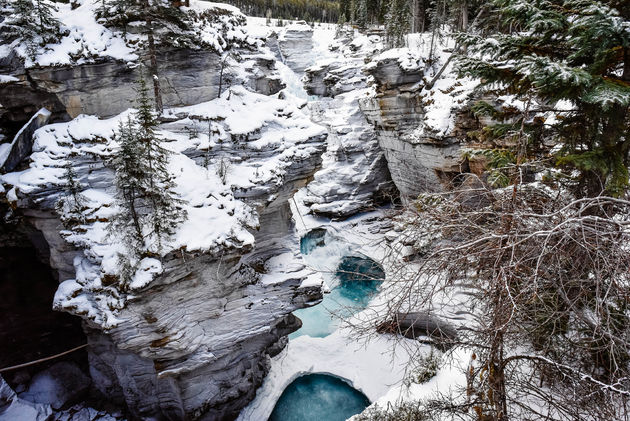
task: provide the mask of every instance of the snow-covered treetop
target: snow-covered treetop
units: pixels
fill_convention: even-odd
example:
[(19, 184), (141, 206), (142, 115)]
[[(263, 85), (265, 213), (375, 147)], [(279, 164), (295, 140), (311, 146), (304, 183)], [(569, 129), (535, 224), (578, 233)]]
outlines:
[[(59, 30), (55, 37), (40, 37), (34, 40), (35, 44), (11, 33), (12, 26), (19, 24), (14, 11), (6, 8), (2, 12), (9, 17), (0, 23), (0, 40), (8, 37), (8, 42), (0, 51), (0, 56), (6, 56), (14, 50), (25, 60), (26, 67), (69, 65), (87, 63), (107, 59), (135, 62), (141, 54), (146, 42), (142, 28), (143, 22), (129, 22), (124, 29), (109, 25), (107, 19), (99, 18), (97, 12), (101, 2), (86, 1), (73, 10), (70, 4), (54, 3), (56, 9), (51, 13), (59, 22)], [(179, 36), (164, 36), (164, 42), (173, 47), (188, 48), (206, 48), (221, 52), (234, 46), (256, 45), (259, 41), (244, 32), (245, 17), (234, 7), (218, 3), (212, 3), (199, 0), (190, 0), (190, 7), (181, 7), (180, 11), (187, 17), (186, 23), (190, 26), (185, 30), (179, 29)], [(162, 28), (163, 33), (169, 28)]]

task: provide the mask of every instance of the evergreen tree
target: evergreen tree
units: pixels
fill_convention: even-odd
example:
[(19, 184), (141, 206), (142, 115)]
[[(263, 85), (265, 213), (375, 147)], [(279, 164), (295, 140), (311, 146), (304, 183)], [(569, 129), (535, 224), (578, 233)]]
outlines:
[(126, 31), (128, 23), (140, 21), (144, 23), (144, 33), (146, 37), (146, 48), (149, 61), (148, 66), (153, 84), (154, 91), (155, 109), (160, 113), (163, 109), (163, 105), (157, 57), (158, 50), (161, 45), (170, 45), (180, 47), (194, 46), (198, 36), (192, 29), (191, 16), (179, 7), (179, 2), (173, 2), (166, 0), (102, 0), (101, 6), (97, 11), (97, 16), (102, 23), (111, 27), (117, 27)]
[(34, 61), (38, 51), (38, 48), (46, 44), (58, 41), (61, 33), (60, 24), (59, 20), (54, 17), (53, 12), (57, 10), (52, 3), (42, 0), (15, 0), (14, 2), (6, 1), (1, 5), (2, 15), (5, 21), (0, 21), (0, 28), (5, 42), (18, 38), (25, 44), (28, 56)]
[(116, 173), (115, 182), (118, 194), (117, 201), (119, 211), (112, 219), (110, 225), (110, 234), (119, 237), (127, 252), (120, 255), (121, 279), (121, 287), (125, 288), (134, 274), (138, 263), (144, 255), (161, 255), (164, 243), (174, 234), (177, 227), (186, 217), (185, 213), (180, 207), (181, 201), (173, 190), (175, 185), (167, 169), (170, 152), (162, 146), (162, 140), (157, 131), (159, 122), (152, 108), (145, 80), (141, 78), (138, 83), (138, 111), (125, 122), (120, 124), (116, 135), (120, 146), (111, 160)]
[(405, 43), (405, 36), (410, 30), (410, 12), (407, 0), (391, 0), (387, 14), (385, 18), (385, 23), (388, 43), (391, 48), (403, 47)]
[(116, 135), (120, 146), (113, 158), (112, 163), (115, 170), (115, 184), (118, 195), (117, 205), (119, 210), (112, 220), (110, 227), (113, 234), (120, 235), (127, 250), (134, 255), (138, 255), (139, 251), (144, 248), (144, 237), (143, 226), (145, 222), (142, 212), (142, 200), (146, 183), (147, 164), (143, 159), (138, 137), (136, 133), (136, 124), (130, 116), (125, 123), (121, 122)]
[[(630, 9), (612, 1), (574, 0), (493, 0), (493, 7), (504, 23), (493, 36), (463, 35), (459, 41), (469, 49), (467, 55), (460, 58), (460, 69), (462, 73), (480, 78), (489, 89), (499, 93), (512, 93), (528, 104), (533, 98), (542, 103), (552, 105), (560, 101), (571, 104), (571, 111), (565, 112), (561, 123), (554, 126), (552, 136), (564, 146), (556, 157), (559, 165), (580, 171), (575, 187), (579, 194), (593, 196), (604, 191), (608, 194), (620, 196), (628, 187), (628, 154), (630, 150), (630, 135), (628, 131), (630, 115)], [(522, 124), (532, 126), (525, 118)]]
[(138, 94), (138, 108), (137, 119), (138, 131), (137, 135), (143, 159), (147, 168), (146, 179), (143, 188), (143, 194), (151, 209), (147, 222), (150, 229), (150, 237), (155, 246), (158, 253), (162, 252), (163, 241), (173, 235), (178, 224), (185, 218), (185, 213), (179, 208), (180, 202), (173, 190), (175, 185), (167, 167), (170, 152), (162, 146), (162, 140), (156, 130), (159, 124), (156, 115), (151, 106), (146, 83), (142, 77), (139, 81)]
[(339, 15), (341, 22), (341, 23), (345, 23), (350, 16), (352, 15), (351, 8), (352, 4), (351, 0), (339, 0)]
[(65, 190), (67, 194), (72, 200), (73, 207), (76, 211), (80, 211), (83, 205), (83, 199), (80, 195), (83, 186), (77, 178), (77, 175), (70, 161), (69, 160), (65, 167), (64, 178), (66, 182), (66, 186)]
[(361, 28), (366, 28), (368, 24), (368, 11), (367, 0), (356, 0), (354, 3), (355, 11), (354, 9), (355, 23)]
[(65, 197), (60, 200), (57, 204), (57, 209), (59, 212), (64, 223), (84, 222), (83, 209), (85, 204), (85, 200), (81, 193), (83, 186), (78, 179), (77, 175), (70, 161), (68, 161), (65, 166), (64, 176), (62, 177), (65, 183), (64, 189)]

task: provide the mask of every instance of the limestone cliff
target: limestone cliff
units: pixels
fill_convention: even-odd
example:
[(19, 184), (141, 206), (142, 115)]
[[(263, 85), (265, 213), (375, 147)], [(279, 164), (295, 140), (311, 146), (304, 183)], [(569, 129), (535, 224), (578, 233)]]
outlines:
[(431, 87), (427, 86), (432, 78), (426, 71), (428, 66), (420, 56), (405, 49), (397, 49), (388, 51), (376, 57), (365, 67), (365, 71), (372, 79), (374, 92), (359, 101), (362, 112), (375, 129), (379, 144), (387, 159), (388, 166), (395, 184), (403, 197), (412, 198), (423, 192), (440, 190), (446, 187), (455, 175), (467, 171), (467, 164), (462, 155), (462, 144), (467, 140), (466, 133), (478, 124), (467, 107), (470, 103), (472, 90), (477, 82), (459, 78), (447, 72)]
[(360, 36), (355, 39), (351, 37), (340, 37), (332, 47), (336, 50), (335, 58), (322, 60), (306, 70), (305, 87), (309, 94), (321, 96), (310, 104), (312, 120), (326, 126), (329, 134), (327, 151), (324, 155), (323, 169), (315, 174), (313, 181), (308, 185), (303, 201), (314, 213), (331, 217), (346, 217), (381, 204), (391, 203), (397, 195), (389, 174), (385, 157), (379, 146), (376, 132), (359, 108), (359, 101), (368, 95), (370, 91), (367, 86), (367, 77), (361, 70), (366, 60), (382, 48), (381, 38), (377, 36)]

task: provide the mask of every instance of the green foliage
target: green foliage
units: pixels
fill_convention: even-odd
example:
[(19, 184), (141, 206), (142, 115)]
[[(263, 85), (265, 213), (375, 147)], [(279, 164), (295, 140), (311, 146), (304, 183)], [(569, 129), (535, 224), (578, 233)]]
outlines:
[[(181, 48), (186, 47), (195, 47), (203, 43), (194, 30), (194, 21), (204, 21), (213, 20), (212, 11), (200, 13), (174, 6), (171, 1), (163, 0), (150, 1), (146, 0), (102, 0), (101, 4), (96, 13), (97, 20), (106, 26), (119, 28), (126, 32), (130, 23), (142, 22), (145, 26), (145, 32), (151, 32), (155, 39), (156, 44), (167, 45)], [(147, 26), (147, 21), (150, 21), (153, 28)]]
[(224, 2), (238, 7), (245, 15), (251, 16), (266, 17), (267, 10), (271, 10), (273, 18), (284, 20), (303, 20), (308, 22), (315, 21), (333, 23), (337, 22), (341, 14), (345, 12), (346, 16), (350, 16), (349, 4), (349, 0), (339, 2), (334, 0), (275, 0), (272, 2), (268, 0), (227, 0)]
[(440, 367), (441, 362), (441, 358), (432, 348), (429, 354), (425, 356), (421, 357), (416, 361), (417, 367), (413, 373), (413, 377), (414, 382), (419, 384), (424, 383), (435, 377)]
[(138, 262), (145, 255), (158, 255), (162, 253), (164, 242), (174, 234), (177, 227), (187, 216), (181, 208), (181, 201), (174, 191), (175, 184), (168, 170), (169, 151), (162, 146), (162, 140), (157, 131), (159, 123), (153, 110), (144, 78), (138, 81), (138, 111), (124, 123), (120, 123), (117, 136), (120, 147), (112, 158), (112, 163), (116, 171), (115, 183), (117, 190), (117, 202), (118, 212), (111, 221), (109, 229), (111, 234), (118, 237), (125, 246), (127, 253), (120, 256), (121, 266), (124, 270), (121, 286), (125, 287), (133, 273)]
[(0, 33), (9, 40), (20, 39), (26, 47), (27, 53), (31, 60), (35, 60), (39, 48), (49, 43), (57, 42), (61, 36), (61, 28), (59, 20), (54, 16), (55, 8), (54, 3), (44, 0), (15, 0), (14, 2), (8, 1), (0, 2), (0, 18), (4, 16), (4, 20), (0, 19)]
[[(487, 181), (490, 186), (496, 188), (502, 188), (508, 186), (512, 181), (512, 171), (516, 162), (516, 157), (513, 151), (508, 149), (484, 149), (480, 150), (468, 151), (463, 154), (463, 158), (467, 159), (482, 158), (485, 162), (485, 166), (487, 170)], [(491, 125), (490, 129), (496, 127)]]
[[(568, 168), (572, 167), (580, 171), (577, 185), (585, 195), (597, 195), (604, 189), (608, 194), (621, 195), (627, 186), (627, 168), (630, 145), (627, 128), (630, 121), (630, 47), (630, 23), (621, 6), (610, 1), (576, 0), (494, 0), (492, 19), (486, 23), (493, 34), (461, 34), (458, 40), (466, 49), (466, 54), (459, 57), (459, 70), (463, 74), (480, 78), (489, 91), (514, 94), (525, 102), (533, 97), (546, 105), (562, 100), (574, 105), (573, 110), (564, 114), (564, 119), (554, 127), (556, 139), (565, 145), (558, 162)], [(473, 111), (496, 117), (488, 107), (479, 104)], [(485, 133), (493, 136), (500, 133)]]
[(387, 32), (387, 37), (388, 43), (391, 48), (403, 47), (405, 44), (405, 35), (410, 31), (410, 16), (409, 3), (405, 0), (391, 0), (389, 4), (387, 15), (385, 17), (385, 24)]

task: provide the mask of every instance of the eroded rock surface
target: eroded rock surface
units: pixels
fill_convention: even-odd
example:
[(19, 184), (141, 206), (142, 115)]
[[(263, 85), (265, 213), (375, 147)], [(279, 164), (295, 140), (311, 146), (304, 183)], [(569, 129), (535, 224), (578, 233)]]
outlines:
[[(157, 419), (231, 419), (250, 401), (268, 369), (267, 356), (276, 354), (286, 345), (286, 336), (300, 325), (289, 313), (321, 300), (321, 282), (308, 281), (314, 274), (286, 244), (295, 244), (287, 201), (319, 168), (327, 134), (292, 103), (233, 87), (220, 98), (208, 103), (166, 111), (161, 133), (173, 155), (170, 165), (190, 218), (179, 229), (167, 254), (146, 269), (155, 273), (124, 290), (119, 287), (115, 273), (115, 246), (105, 229), (114, 207), (113, 172), (107, 161), (117, 145), (113, 132), (126, 113), (108, 120), (84, 116), (67, 123), (49, 125), (37, 131), (29, 170), (5, 175), (2, 179), (11, 205), (41, 231), (50, 249), (50, 262), (62, 283), (55, 297), (55, 308), (83, 317), (88, 329), (90, 372), (96, 388), (107, 399), (127, 407), (134, 417), (153, 417)], [(58, 203), (64, 196), (63, 166), (71, 160), (85, 197), (85, 223), (70, 224), (58, 215)], [(215, 167), (221, 158), (230, 162), (228, 175), (222, 180)], [(268, 264), (279, 255), (285, 256), (280, 267)], [(246, 109), (258, 118), (246, 118)]]
[(341, 39), (336, 47), (339, 51), (339, 58), (323, 60), (306, 70), (305, 87), (308, 93), (323, 96), (310, 104), (312, 119), (326, 127), (329, 133), (327, 150), (324, 156), (323, 168), (315, 174), (313, 181), (308, 186), (303, 201), (315, 213), (331, 217), (346, 217), (380, 204), (389, 203), (398, 196), (392, 183), (384, 154), (379, 146), (376, 133), (359, 108), (359, 100), (368, 95), (367, 76), (361, 70), (367, 58), (381, 49), (381, 39), (377, 36), (362, 36), (352, 41)]
[(425, 87), (432, 77), (424, 75), (426, 66), (421, 57), (412, 54), (404, 49), (389, 51), (374, 59), (364, 70), (373, 78), (374, 93), (359, 100), (360, 107), (367, 119), (375, 127), (379, 144), (387, 159), (389, 169), (396, 186), (404, 198), (413, 198), (422, 192), (443, 190), (454, 176), (467, 171), (466, 163), (462, 155), (462, 144), (466, 139), (466, 132), (477, 125), (467, 108), (474, 83), (466, 85), (452, 75), (442, 78), (430, 89)]

